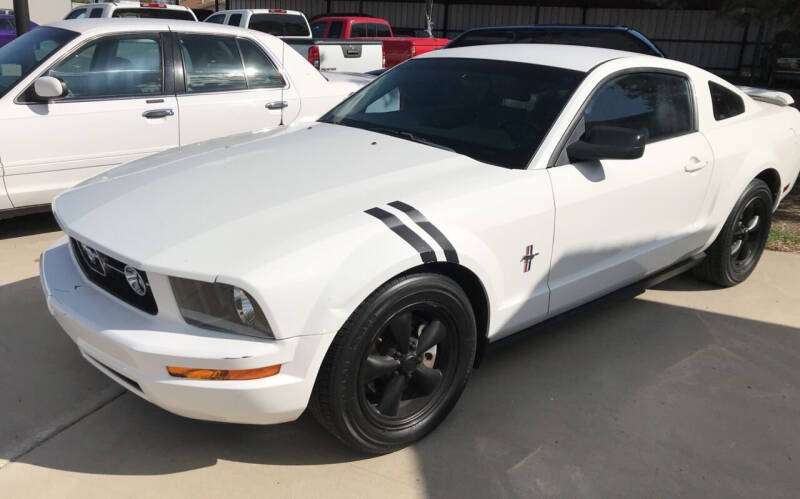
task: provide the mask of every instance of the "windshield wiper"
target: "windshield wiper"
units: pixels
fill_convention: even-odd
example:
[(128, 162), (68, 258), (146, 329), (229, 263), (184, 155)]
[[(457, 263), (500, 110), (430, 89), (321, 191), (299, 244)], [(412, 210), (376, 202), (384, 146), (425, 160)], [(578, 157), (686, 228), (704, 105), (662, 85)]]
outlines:
[(417, 136), (411, 132), (378, 127), (365, 127), (366, 130), (372, 131), (410, 140), (422, 144), (452, 152), (456, 152), (454, 149)]

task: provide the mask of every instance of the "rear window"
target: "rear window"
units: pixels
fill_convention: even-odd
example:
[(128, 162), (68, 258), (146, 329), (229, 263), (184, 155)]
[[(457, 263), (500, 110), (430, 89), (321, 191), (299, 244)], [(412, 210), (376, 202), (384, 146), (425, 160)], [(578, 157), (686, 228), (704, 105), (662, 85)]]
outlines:
[(716, 121), (724, 120), (738, 115), (744, 113), (745, 108), (743, 99), (735, 93), (714, 82), (709, 82), (710, 93), (712, 99), (713, 113)]
[(243, 14), (234, 14), (229, 17), (227, 24), (233, 26), (239, 26), (241, 21), (242, 15)]
[(303, 16), (290, 14), (255, 14), (250, 19), (248, 28), (277, 36), (310, 36), (310, 32), (306, 21)]
[(76, 9), (69, 13), (65, 18), (66, 19), (78, 19), (86, 17), (87, 13), (87, 9)]
[(7, 30), (14, 31), (15, 29), (14, 23), (13, 23), (11, 19), (5, 18), (0, 18), (0, 30)]
[(102, 17), (103, 12), (103, 8), (96, 8), (92, 9), (89, 17), (92, 18), (98, 18)]
[(119, 18), (152, 18), (178, 20), (187, 20), (194, 21), (195, 19), (190, 11), (179, 9), (155, 8), (121, 8), (116, 10), (112, 13), (112, 17)]
[(343, 21), (335, 21), (331, 23), (326, 39), (327, 38), (341, 38), (343, 29)]
[(548, 44), (579, 45), (619, 50), (658, 56), (661, 56), (637, 37), (625, 31), (594, 29), (543, 29), (491, 29), (468, 32), (457, 38), (449, 44), (448, 48), (495, 44), (531, 43)]
[(327, 24), (326, 22), (315, 23), (311, 24), (311, 32), (313, 38), (324, 38), (325, 29)]
[(205, 22), (217, 24), (223, 24), (225, 18), (225, 14), (216, 14), (209, 17), (205, 20)]
[(387, 25), (382, 23), (354, 23), (351, 28), (350, 36), (351, 38), (370, 37), (387, 37), (391, 36)]

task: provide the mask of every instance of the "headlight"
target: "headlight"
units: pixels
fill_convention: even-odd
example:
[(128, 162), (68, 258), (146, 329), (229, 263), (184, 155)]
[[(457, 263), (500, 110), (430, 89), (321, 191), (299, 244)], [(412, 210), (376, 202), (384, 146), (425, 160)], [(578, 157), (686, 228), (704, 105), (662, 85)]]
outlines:
[(245, 291), (237, 287), (225, 284), (204, 282), (180, 278), (171, 277), (170, 281), (180, 312), (187, 323), (210, 329), (251, 336), (266, 338), (274, 338), (273, 334), (262, 311), (256, 301)]

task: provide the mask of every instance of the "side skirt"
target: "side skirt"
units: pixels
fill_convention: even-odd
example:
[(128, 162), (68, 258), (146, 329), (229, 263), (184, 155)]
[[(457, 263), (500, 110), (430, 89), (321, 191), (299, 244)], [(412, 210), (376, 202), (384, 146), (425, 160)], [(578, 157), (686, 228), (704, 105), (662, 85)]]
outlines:
[(629, 299), (644, 293), (647, 289), (688, 271), (699, 263), (705, 258), (706, 254), (703, 252), (686, 260), (676, 263), (637, 282), (624, 287), (584, 304), (552, 317), (525, 329), (496, 341), (486, 344), (484, 348), (480, 350), (475, 362), (475, 367), (479, 366), (481, 360), (486, 355), (516, 344), (534, 334), (581, 314), (620, 300)]

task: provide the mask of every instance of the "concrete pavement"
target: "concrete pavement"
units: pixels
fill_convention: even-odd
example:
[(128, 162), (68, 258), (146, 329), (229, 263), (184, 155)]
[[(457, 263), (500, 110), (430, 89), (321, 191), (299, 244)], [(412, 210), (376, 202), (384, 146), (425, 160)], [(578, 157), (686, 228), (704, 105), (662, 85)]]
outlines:
[(415, 446), (387, 456), (367, 458), (349, 452), (306, 416), (294, 423), (268, 427), (229, 425), (194, 421), (169, 414), (122, 390), (86, 363), (47, 313), (38, 282), (38, 254), (60, 234), (48, 216), (0, 223), (0, 495), (4, 497), (339, 497), (446, 497), (635, 496), (794, 497), (800, 487), (800, 313), (800, 255), (766, 253), (754, 275), (743, 285), (725, 290), (713, 289), (686, 277), (676, 278), (645, 294), (564, 323), (487, 358), (473, 377), (457, 408), (437, 431)]

